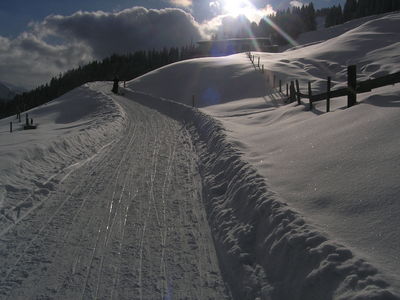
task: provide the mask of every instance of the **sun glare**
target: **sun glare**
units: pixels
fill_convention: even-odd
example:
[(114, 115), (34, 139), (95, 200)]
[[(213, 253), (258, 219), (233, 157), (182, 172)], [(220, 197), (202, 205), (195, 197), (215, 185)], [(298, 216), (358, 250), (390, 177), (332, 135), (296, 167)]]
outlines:
[(247, 0), (225, 0), (224, 3), (223, 7), (225, 12), (230, 15), (237, 16), (241, 14), (245, 14), (250, 10), (254, 10), (254, 8), (251, 3)]

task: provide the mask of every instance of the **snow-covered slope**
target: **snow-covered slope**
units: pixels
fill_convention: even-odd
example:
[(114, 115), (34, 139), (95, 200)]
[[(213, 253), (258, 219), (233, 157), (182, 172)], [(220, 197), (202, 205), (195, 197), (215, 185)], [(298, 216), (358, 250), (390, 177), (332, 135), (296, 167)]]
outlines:
[[(50, 179), (61, 181), (76, 168), (83, 164), (94, 155), (99, 152), (101, 147), (113, 141), (118, 132), (122, 130), (122, 126), (124, 122), (124, 114), (120, 107), (105, 95), (91, 88), (91, 85), (85, 85), (72, 91), (57, 99), (39, 107), (28, 111), (29, 118), (33, 118), (34, 124), (38, 126), (36, 130), (22, 130), (25, 119), (25, 114), (21, 115), (21, 123), (19, 123), (15, 116), (0, 120), (0, 206), (1, 214), (6, 217), (0, 222), (7, 222), (7, 214), (17, 207), (19, 202), (23, 203), (33, 190), (42, 189), (44, 193), (51, 188)], [(13, 122), (13, 133), (9, 132), (9, 122)]]
[[(398, 51), (400, 40), (400, 13), (394, 13), (375, 18), (362, 24), (358, 20), (313, 34), (314, 44), (311, 38), (306, 41), (312, 45), (300, 47), (276, 54), (256, 53), (267, 71), (264, 75), (253, 68), (244, 53), (222, 58), (205, 58), (186, 61), (162, 68), (132, 81), (128, 85), (130, 89), (192, 105), (192, 94), (202, 110), (218, 119), (226, 130), (226, 138), (234, 149), (233, 157), (239, 153), (241, 158), (250, 163), (265, 178), (268, 191), (277, 193), (280, 203), (286, 202), (290, 208), (301, 214), (308, 224), (312, 224), (324, 238), (338, 243), (349, 249), (354, 257), (363, 258), (374, 266), (396, 290), (400, 291), (400, 241), (398, 216), (400, 212), (400, 205), (397, 200), (400, 190), (400, 160), (399, 109), (400, 85), (385, 87), (358, 97), (361, 104), (345, 111), (346, 99), (333, 99), (333, 113), (324, 114), (325, 103), (321, 102), (312, 112), (307, 111), (307, 106), (284, 105), (284, 96), (269, 87), (273, 74), (284, 81), (299, 78), (302, 91), (306, 91), (306, 81), (313, 81), (313, 92), (325, 90), (327, 75), (332, 77), (334, 88), (344, 86), (347, 79), (347, 66), (355, 63), (358, 67), (358, 77), (362, 80), (400, 71), (400, 55)], [(217, 220), (226, 222), (246, 214), (251, 215), (258, 207), (237, 208), (233, 202), (229, 203), (231, 181), (224, 184), (223, 170), (231, 170), (234, 159), (221, 157), (214, 180), (216, 194), (214, 201), (220, 202)], [(281, 272), (287, 272), (293, 268), (301, 268), (290, 258), (302, 252), (301, 259), (307, 260), (307, 243), (290, 245), (291, 234), (283, 229), (289, 235), (280, 247), (295, 247), (298, 252), (283, 252), (290, 255), (281, 261), (289, 260), (293, 263), (283, 265)], [(367, 288), (358, 294), (346, 294), (347, 285), (344, 291), (333, 290), (329, 297), (336, 299), (373, 299), (375, 293)], [(319, 266), (326, 269), (314, 283), (325, 283), (332, 279), (329, 274), (343, 270), (342, 266), (329, 263), (329, 259)], [(229, 235), (233, 245), (225, 254), (237, 247), (234, 241), (240, 241), (246, 230), (242, 228), (232, 233), (231, 228), (221, 231)], [(274, 244), (268, 244), (268, 236), (257, 231), (257, 236), (266, 238), (264, 245), (254, 245), (255, 249), (273, 252)], [(245, 188), (236, 199), (247, 203), (248, 197), (256, 201), (261, 195), (255, 197)], [(265, 277), (269, 276), (268, 271), (279, 267), (266, 260), (264, 267)], [(328, 40), (324, 37), (327, 32), (333, 30), (345, 32)], [(285, 218), (266, 224), (278, 231)], [(360, 274), (356, 272), (347, 279), (361, 280)], [(312, 267), (304, 261), (304, 276), (311, 276), (305, 270)], [(392, 299), (389, 295), (375, 295), (378, 299)], [(282, 277), (273, 273), (272, 277), (282, 284)], [(259, 222), (257, 213), (249, 223)], [(359, 283), (353, 285), (361, 288), (365, 283)], [(216, 129), (203, 127), (204, 132)], [(243, 175), (251, 181), (252, 176)]]

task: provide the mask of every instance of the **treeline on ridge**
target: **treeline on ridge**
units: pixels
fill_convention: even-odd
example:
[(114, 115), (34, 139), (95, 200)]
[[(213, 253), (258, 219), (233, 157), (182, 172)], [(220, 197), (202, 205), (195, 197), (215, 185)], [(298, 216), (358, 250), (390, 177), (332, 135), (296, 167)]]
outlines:
[(88, 82), (99, 81), (107, 81), (112, 80), (116, 77), (123, 81), (127, 81), (142, 75), (148, 72), (174, 62), (199, 56), (197, 47), (193, 45), (187, 47), (147, 51), (138, 51), (130, 54), (122, 55), (115, 54), (100, 61), (95, 61), (71, 70), (52, 78), (49, 82), (21, 95), (16, 95), (10, 102), (0, 101), (0, 119), (15, 114), (19, 112), (23, 112), (32, 108), (48, 102), (62, 95), (71, 90)]
[(347, 0), (342, 9), (341, 5), (323, 9), (317, 12), (326, 16), (325, 21), (325, 27), (328, 27), (341, 24), (350, 20), (363, 17), (395, 11), (400, 10), (400, 0)]

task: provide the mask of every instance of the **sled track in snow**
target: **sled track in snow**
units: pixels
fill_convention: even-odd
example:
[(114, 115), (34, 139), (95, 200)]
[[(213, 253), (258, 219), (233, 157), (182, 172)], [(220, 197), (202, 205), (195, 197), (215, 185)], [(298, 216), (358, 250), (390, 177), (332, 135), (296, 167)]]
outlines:
[[(48, 199), (4, 233), (0, 251), (4, 258), (0, 263), (0, 299), (14, 299), (38, 297), (64, 299), (161, 299), (168, 297), (179, 299), (188, 294), (192, 299), (201, 294), (210, 299), (230, 299), (221, 277), (209, 230), (204, 219), (191, 222), (187, 216), (195, 215), (201, 206), (201, 199), (198, 191), (193, 198), (192, 192), (198, 185), (194, 153), (185, 153), (180, 144), (190, 144), (190, 137), (179, 123), (157, 112), (125, 99), (120, 99), (121, 103), (129, 116), (124, 134), (102, 152), (66, 177), (62, 184), (56, 184)], [(207, 248), (207, 257), (203, 253), (202, 248)], [(106, 85), (104, 93), (109, 93)]]

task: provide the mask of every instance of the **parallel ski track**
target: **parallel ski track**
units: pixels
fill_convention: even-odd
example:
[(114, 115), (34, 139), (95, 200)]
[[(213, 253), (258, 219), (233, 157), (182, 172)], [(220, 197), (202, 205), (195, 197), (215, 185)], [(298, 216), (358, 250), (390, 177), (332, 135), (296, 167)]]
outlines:
[[(197, 172), (193, 146), (190, 140), (190, 133), (185, 126), (141, 105), (124, 103), (125, 108), (131, 117), (127, 119), (126, 129), (121, 138), (109, 145), (75, 172), (67, 173), (62, 185), (67, 192), (51, 193), (42, 204), (22, 217), (16, 224), (3, 233), (7, 242), (13, 241), (15, 248), (3, 265), (7, 273), (0, 280), (0, 296), (9, 294), (9, 299), (15, 299), (14, 288), (25, 282), (20, 272), (33, 272), (20, 293), (29, 293), (29, 285), (33, 286), (33, 291), (52, 298), (69, 299), (168, 299), (186, 297), (193, 299), (226, 299), (226, 296), (214, 298), (209, 296), (214, 294), (212, 286), (215, 282), (214, 268), (218, 266), (214, 253), (210, 253), (210, 240), (208, 234), (203, 234), (206, 218), (199, 199), (200, 181), (194, 177)], [(38, 271), (42, 265), (49, 269), (43, 277)], [(13, 231), (21, 231), (25, 236), (21, 240)], [(218, 296), (224, 294), (219, 286)], [(45, 255), (52, 254), (48, 260)], [(25, 234), (25, 227), (30, 230)]]

